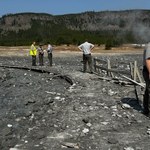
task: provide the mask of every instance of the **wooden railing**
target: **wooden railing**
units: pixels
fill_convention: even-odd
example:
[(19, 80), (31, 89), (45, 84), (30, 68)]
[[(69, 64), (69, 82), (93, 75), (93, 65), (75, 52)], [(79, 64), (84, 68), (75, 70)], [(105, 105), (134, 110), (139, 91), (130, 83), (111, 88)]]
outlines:
[[(119, 76), (117, 77), (121, 77), (133, 83), (134, 84), (138, 85), (144, 88), (145, 86), (145, 84), (142, 77), (141, 76), (137, 65), (137, 61), (134, 62), (134, 64), (130, 62), (129, 64), (130, 68), (127, 72), (127, 70), (114, 69), (111, 67), (111, 63), (109, 59), (105, 60), (100, 59), (96, 58), (94, 58), (93, 61), (94, 73), (95, 73), (103, 78), (101, 75), (102, 75), (102, 71), (104, 71), (104, 69), (107, 73), (108, 78), (109, 76), (108, 80), (110, 80), (110, 78), (114, 79), (114, 77)], [(105, 79), (106, 81), (106, 77), (104, 77)]]

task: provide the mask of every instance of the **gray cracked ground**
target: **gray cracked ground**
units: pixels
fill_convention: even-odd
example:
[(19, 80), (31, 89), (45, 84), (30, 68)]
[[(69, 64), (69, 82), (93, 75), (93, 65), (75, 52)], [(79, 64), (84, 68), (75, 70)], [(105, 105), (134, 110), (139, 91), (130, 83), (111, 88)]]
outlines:
[[(51, 69), (47, 65), (47, 61), (45, 57), (45, 65), (44, 69), (48, 69), (52, 73), (39, 73), (31, 71), (7, 68), (0, 67), (0, 130), (0, 150), (49, 150), (72, 149), (89, 150), (149, 150), (150, 144), (150, 120), (141, 113), (142, 107), (142, 96), (140, 87), (137, 86), (140, 105), (136, 99), (134, 91), (134, 86), (125, 86), (106, 81), (100, 80), (96, 74), (82, 73), (82, 57), (79, 55), (66, 55), (68, 56), (54, 57), (54, 65)], [(140, 68), (142, 68), (142, 55), (118, 55), (112, 56), (108, 55), (104, 56), (100, 55), (96, 57), (103, 59), (110, 59), (114, 68), (128, 69), (128, 63), (137, 60)], [(0, 57), (0, 64), (7, 65), (30, 66), (30, 58), (20, 57)], [(72, 86), (65, 80), (54, 75), (54, 73), (70, 76), (74, 83)]]

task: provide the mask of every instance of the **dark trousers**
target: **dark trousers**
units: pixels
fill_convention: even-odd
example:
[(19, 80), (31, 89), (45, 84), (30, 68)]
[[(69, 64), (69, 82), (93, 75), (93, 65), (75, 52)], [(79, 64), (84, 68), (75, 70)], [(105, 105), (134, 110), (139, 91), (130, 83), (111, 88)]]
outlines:
[(86, 72), (87, 70), (87, 66), (89, 66), (89, 69), (91, 73), (92, 71), (92, 58), (91, 54), (83, 54), (83, 72)]
[(32, 66), (36, 66), (36, 56), (32, 56)]
[(44, 55), (45, 54), (39, 54), (39, 65), (42, 66), (44, 65), (43, 61)]
[(149, 109), (150, 95), (150, 84), (149, 73), (145, 65), (143, 68), (143, 75), (146, 85), (145, 94), (144, 92), (143, 102), (144, 112), (148, 114), (149, 113)]
[(52, 66), (52, 53), (48, 53), (48, 55), (49, 65)]

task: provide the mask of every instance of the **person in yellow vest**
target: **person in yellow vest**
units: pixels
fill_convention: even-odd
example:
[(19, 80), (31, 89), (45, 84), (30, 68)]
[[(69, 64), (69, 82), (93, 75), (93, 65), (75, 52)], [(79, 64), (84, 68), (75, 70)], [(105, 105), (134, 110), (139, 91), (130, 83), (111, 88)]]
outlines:
[(33, 42), (30, 49), (30, 54), (32, 57), (32, 66), (36, 66), (36, 60), (37, 50), (35, 46), (36, 42)]

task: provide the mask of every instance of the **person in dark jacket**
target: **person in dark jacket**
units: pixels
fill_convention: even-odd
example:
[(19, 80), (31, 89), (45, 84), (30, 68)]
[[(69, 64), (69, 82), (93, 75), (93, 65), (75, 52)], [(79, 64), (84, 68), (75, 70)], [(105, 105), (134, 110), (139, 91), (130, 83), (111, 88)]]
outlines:
[(150, 111), (149, 109), (150, 97), (150, 41), (146, 46), (144, 51), (143, 58), (143, 75), (146, 85), (144, 96), (143, 101), (143, 109), (144, 107), (143, 113), (148, 116)]
[(39, 61), (39, 65), (42, 66), (44, 65), (43, 58), (44, 60), (44, 51), (41, 43), (38, 48)]

